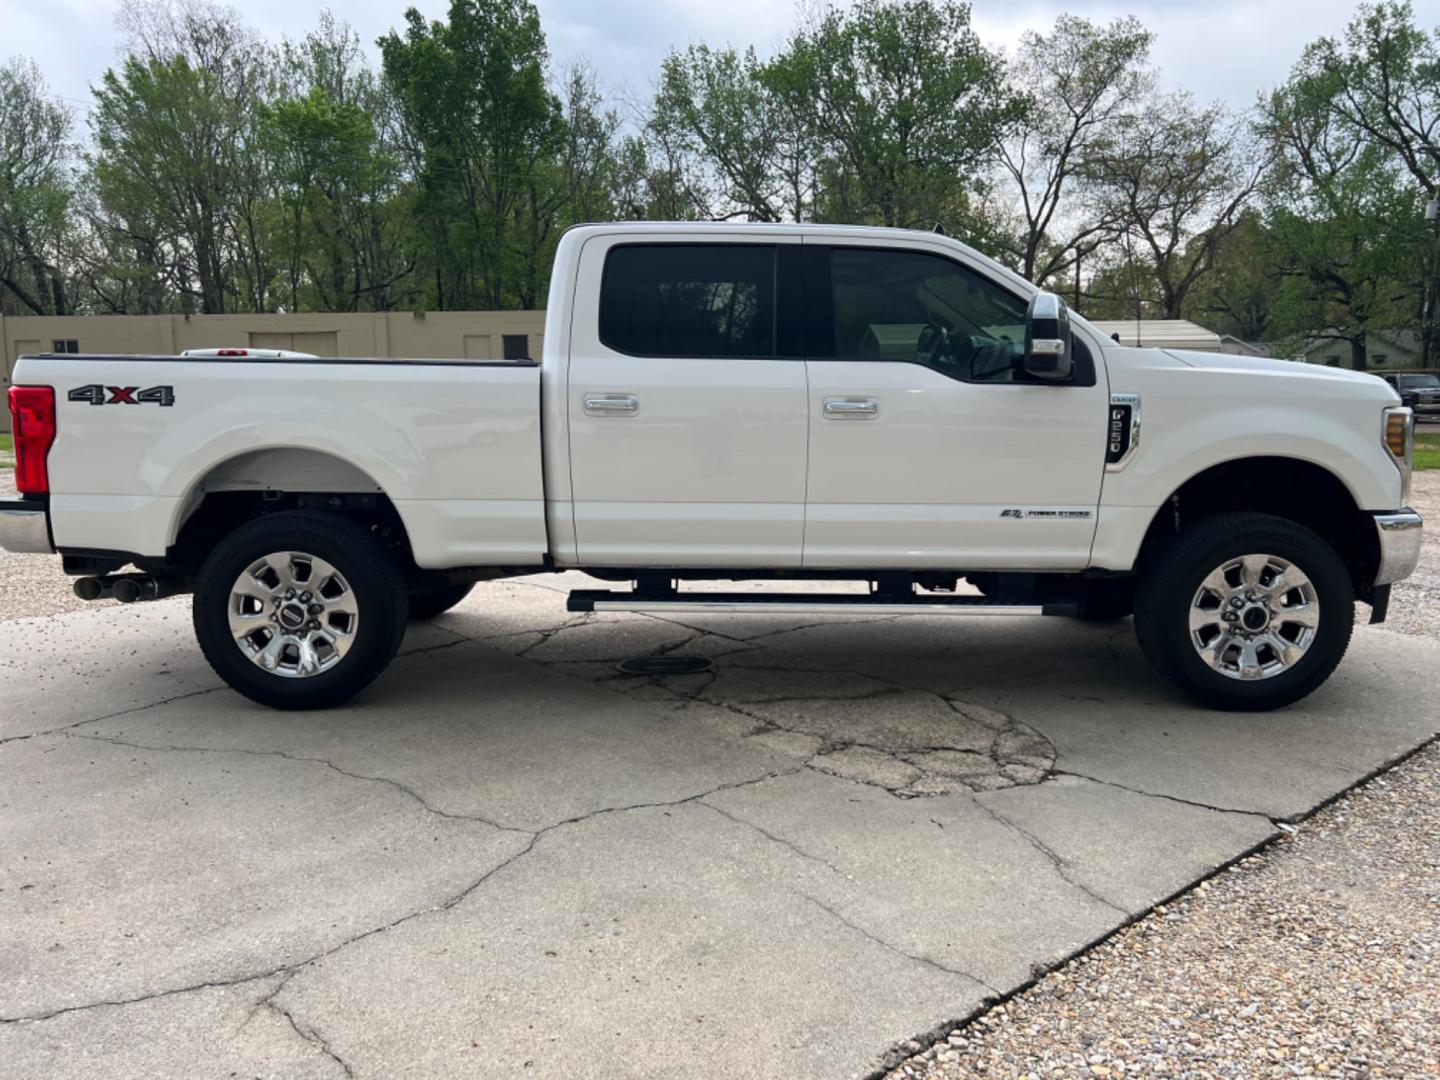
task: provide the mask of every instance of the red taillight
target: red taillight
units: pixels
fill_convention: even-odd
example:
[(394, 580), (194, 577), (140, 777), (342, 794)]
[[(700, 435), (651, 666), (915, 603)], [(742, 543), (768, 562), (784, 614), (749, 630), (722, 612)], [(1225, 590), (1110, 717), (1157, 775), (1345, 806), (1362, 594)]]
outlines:
[(47, 456), (56, 435), (55, 391), (49, 386), (11, 386), (8, 394), (16, 459), (15, 481), (18, 492), (27, 495), (49, 494)]
[(247, 356), (248, 352), (246, 349), (232, 348), (222, 349), (217, 350), (217, 356), (224, 357), (240, 357)]

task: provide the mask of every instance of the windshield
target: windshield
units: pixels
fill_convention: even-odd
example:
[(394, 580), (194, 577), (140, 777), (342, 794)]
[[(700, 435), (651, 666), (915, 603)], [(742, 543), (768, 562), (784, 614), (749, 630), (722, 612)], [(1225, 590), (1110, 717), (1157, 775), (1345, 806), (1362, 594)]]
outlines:
[(1435, 375), (1408, 375), (1401, 378), (1403, 389), (1440, 389), (1440, 378)]

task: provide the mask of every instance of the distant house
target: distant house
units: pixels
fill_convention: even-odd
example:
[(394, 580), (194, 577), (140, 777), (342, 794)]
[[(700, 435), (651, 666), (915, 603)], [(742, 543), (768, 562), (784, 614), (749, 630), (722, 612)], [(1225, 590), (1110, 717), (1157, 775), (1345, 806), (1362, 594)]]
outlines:
[(1221, 336), (1221, 347), (1220, 351), (1228, 354), (1261, 357), (1270, 357), (1272, 353), (1270, 344), (1266, 342), (1249, 342), (1235, 336), (1226, 334)]
[(1116, 337), (1121, 345), (1155, 347), (1214, 352), (1223, 352), (1221, 335), (1187, 320), (1091, 320), (1092, 324), (1109, 336)]
[[(1419, 335), (1411, 329), (1386, 331), (1373, 331), (1366, 336), (1366, 363), (1369, 368), (1411, 368), (1421, 366), (1421, 344)], [(1335, 336), (1339, 331), (1326, 331), (1311, 336), (1301, 348), (1297, 358), (1309, 363), (1338, 367), (1349, 367), (1351, 363), (1351, 346), (1349, 341)]]

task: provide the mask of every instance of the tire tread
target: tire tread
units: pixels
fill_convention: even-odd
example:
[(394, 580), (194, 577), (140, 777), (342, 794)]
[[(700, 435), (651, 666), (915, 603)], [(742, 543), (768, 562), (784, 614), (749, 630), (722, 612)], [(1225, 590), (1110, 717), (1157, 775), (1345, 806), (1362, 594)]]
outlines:
[[(385, 668), (401, 648), (408, 620), (408, 596), (399, 564), (365, 525), (341, 515), (309, 511), (285, 511), (263, 516), (236, 529), (212, 550), (202, 565), (191, 611), (196, 635), (208, 663), (228, 685), (256, 702), (283, 709), (311, 709), (337, 705), (367, 687)], [(338, 565), (353, 588), (362, 588), (371, 595), (361, 613), (360, 638), (334, 670), (304, 679), (285, 679), (260, 670), (238, 651), (223, 617), (239, 566), (255, 556), (252, 552), (266, 545), (272, 550), (307, 550)]]
[[(1155, 552), (1140, 580), (1135, 603), (1135, 628), (1141, 652), (1160, 675), (1205, 705), (1241, 711), (1261, 711), (1288, 705), (1310, 694), (1329, 677), (1346, 653), (1353, 629), (1354, 593), (1348, 570), (1330, 545), (1315, 532), (1286, 518), (1256, 512), (1227, 512), (1200, 519), (1164, 541)], [(1190, 598), (1189, 580), (1199, 564), (1228, 557), (1216, 553), (1229, 537), (1246, 537), (1245, 546), (1255, 553), (1279, 548), (1312, 547), (1313, 564), (1305, 569), (1319, 590), (1325, 578), (1321, 633), (1338, 635), (1332, 641), (1318, 640), (1310, 649), (1325, 648), (1327, 652), (1307, 654), (1305, 661), (1314, 660), (1292, 679), (1286, 673), (1267, 680), (1244, 682), (1219, 676), (1191, 677), (1193, 647), (1186, 635), (1176, 635), (1168, 621), (1177, 594), (1183, 594), (1187, 609)]]

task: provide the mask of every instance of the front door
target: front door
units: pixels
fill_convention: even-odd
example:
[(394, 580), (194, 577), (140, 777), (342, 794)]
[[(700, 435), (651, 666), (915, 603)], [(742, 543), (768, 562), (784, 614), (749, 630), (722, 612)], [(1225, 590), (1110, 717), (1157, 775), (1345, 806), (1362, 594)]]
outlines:
[(1074, 374), (1063, 384), (1031, 380), (1016, 366), (1024, 343), (1026, 301), (937, 245), (933, 253), (872, 246), (805, 245), (809, 397), (811, 424), (804, 565), (811, 567), (1079, 570), (1088, 564), (1104, 467), (1108, 397), (1104, 375), (1077, 333)]
[(763, 243), (740, 235), (734, 243), (697, 243), (674, 237), (647, 242), (600, 236), (587, 242), (580, 256), (568, 377), (568, 413), (574, 522), (579, 563), (590, 566), (794, 567), (802, 560), (808, 422), (805, 369), (799, 346), (799, 239), (776, 243), (771, 233)]

